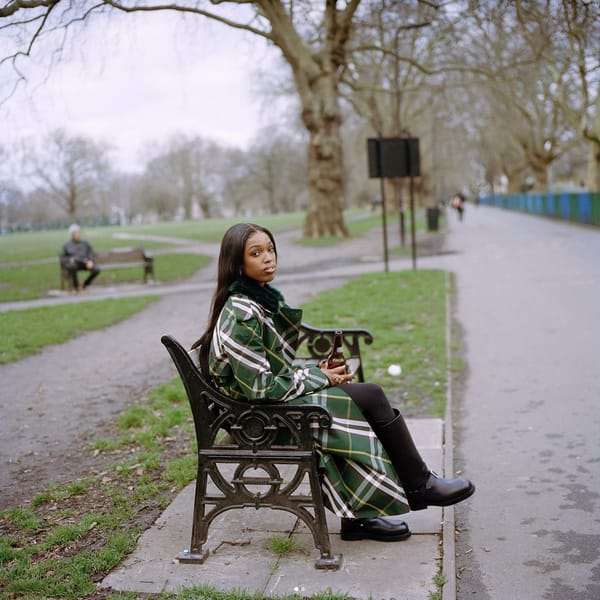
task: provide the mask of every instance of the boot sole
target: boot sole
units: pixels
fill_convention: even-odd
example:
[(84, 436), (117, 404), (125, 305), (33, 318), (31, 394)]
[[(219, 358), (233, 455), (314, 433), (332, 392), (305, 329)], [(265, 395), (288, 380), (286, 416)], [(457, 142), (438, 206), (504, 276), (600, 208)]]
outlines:
[(386, 542), (401, 541), (408, 539), (412, 534), (409, 530), (408, 532), (391, 536), (381, 536), (369, 535), (358, 532), (354, 533), (348, 533), (340, 534), (341, 539), (345, 541), (350, 541), (369, 540)]
[(447, 500), (436, 503), (432, 503), (412, 502), (408, 499), (409, 507), (412, 511), (424, 510), (430, 506), (435, 506), (444, 507), (453, 505), (465, 500), (474, 494), (475, 490), (475, 485), (473, 485), (462, 494)]

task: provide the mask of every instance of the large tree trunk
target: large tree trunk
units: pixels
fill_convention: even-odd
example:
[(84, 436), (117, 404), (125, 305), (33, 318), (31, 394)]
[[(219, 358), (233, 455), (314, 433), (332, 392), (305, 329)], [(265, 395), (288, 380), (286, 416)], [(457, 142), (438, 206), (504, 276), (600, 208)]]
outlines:
[(304, 232), (307, 237), (326, 235), (348, 235), (343, 216), (343, 165), (341, 127), (342, 116), (339, 101), (339, 79), (345, 63), (345, 47), (349, 37), (352, 18), (361, 0), (350, 0), (344, 9), (338, 9), (336, 0), (326, 0), (323, 22), (324, 41), (319, 48), (312, 47), (303, 40), (295, 29), (289, 14), (280, 0), (256, 0), (263, 14), (272, 25), (271, 39), (281, 50), (292, 71), (301, 104), (302, 120), (309, 134), (308, 166), (309, 196)]
[(587, 188), (591, 191), (596, 192), (600, 192), (600, 144), (593, 141), (589, 143), (589, 154), (587, 168)]
[(549, 191), (548, 186), (549, 186), (548, 173), (548, 165), (539, 162), (532, 165), (532, 169), (534, 173), (535, 181), (534, 189), (533, 191), (542, 193), (546, 193)]
[(591, 191), (596, 192), (600, 192), (600, 94), (598, 94), (595, 105), (595, 115), (591, 129), (585, 137), (589, 140), (589, 149), (586, 180), (587, 188)]
[(343, 164), (342, 141), (340, 130), (341, 120), (336, 98), (334, 102), (336, 110), (334, 114), (323, 114), (325, 111), (303, 111), (304, 122), (310, 134), (310, 141), (308, 151), (308, 175), (309, 197), (303, 234), (307, 237), (314, 237), (328, 235), (349, 235), (343, 217)]
[(65, 207), (69, 218), (73, 218), (76, 216), (78, 205), (78, 192), (77, 187), (74, 182), (72, 178), (70, 178), (67, 188), (65, 198)]
[(193, 195), (189, 190), (185, 189), (183, 194), (184, 218), (189, 221), (192, 217)]
[(522, 182), (521, 178), (522, 170), (520, 169), (510, 170), (505, 167), (504, 172), (508, 180), (508, 189), (507, 191), (509, 195), (514, 194), (521, 192), (521, 186)]
[(528, 168), (533, 172), (535, 182), (533, 191), (547, 194), (549, 181), (548, 176), (548, 170), (549, 166), (552, 162), (553, 158), (550, 154), (545, 152), (540, 146), (536, 147), (535, 141), (528, 138), (523, 138), (521, 144)]
[(198, 199), (201, 212), (204, 219), (208, 219), (211, 218), (211, 197), (207, 194), (200, 194)]

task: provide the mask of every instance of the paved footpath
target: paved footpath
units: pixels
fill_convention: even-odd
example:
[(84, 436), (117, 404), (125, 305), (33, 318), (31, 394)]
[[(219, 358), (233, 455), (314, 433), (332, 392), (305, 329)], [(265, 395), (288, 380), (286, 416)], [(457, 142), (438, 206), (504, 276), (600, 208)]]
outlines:
[(492, 208), (468, 206), (464, 223), (453, 222), (448, 245), (460, 252), (444, 261), (457, 277), (457, 318), (464, 331), (468, 371), (465, 389), (454, 416), (458, 462), (479, 486), (473, 500), (457, 507), (458, 536), (458, 598), (484, 600), (597, 600), (600, 596), (600, 333), (600, 230)]

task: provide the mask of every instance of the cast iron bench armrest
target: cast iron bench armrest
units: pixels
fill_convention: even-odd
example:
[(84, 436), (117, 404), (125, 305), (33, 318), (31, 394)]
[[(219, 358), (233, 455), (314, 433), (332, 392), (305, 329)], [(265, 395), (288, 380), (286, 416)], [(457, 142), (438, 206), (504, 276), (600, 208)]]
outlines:
[(360, 382), (364, 382), (363, 366), (360, 346), (362, 342), (367, 345), (371, 344), (373, 340), (373, 336), (368, 330), (360, 328), (316, 328), (302, 322), (300, 329), (300, 336), (298, 341), (300, 348), (305, 347), (308, 352), (308, 356), (304, 355), (297, 356), (296, 363), (301, 364), (310, 361), (314, 361), (318, 362), (326, 358), (332, 350), (334, 333), (337, 329), (343, 332), (344, 354), (347, 359), (354, 359), (358, 361), (358, 367), (356, 371), (356, 380)]

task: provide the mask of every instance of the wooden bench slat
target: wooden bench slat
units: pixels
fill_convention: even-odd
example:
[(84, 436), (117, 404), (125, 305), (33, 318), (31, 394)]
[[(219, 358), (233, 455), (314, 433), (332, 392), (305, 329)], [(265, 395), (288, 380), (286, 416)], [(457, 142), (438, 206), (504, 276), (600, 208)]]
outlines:
[(97, 252), (97, 260), (99, 264), (111, 262), (120, 262), (135, 261), (142, 262), (151, 258), (142, 248), (125, 248), (121, 249), (112, 249), (107, 251)]
[(106, 262), (98, 261), (97, 264), (106, 270), (113, 270), (129, 268), (134, 268), (144, 265), (138, 261), (122, 262)]

